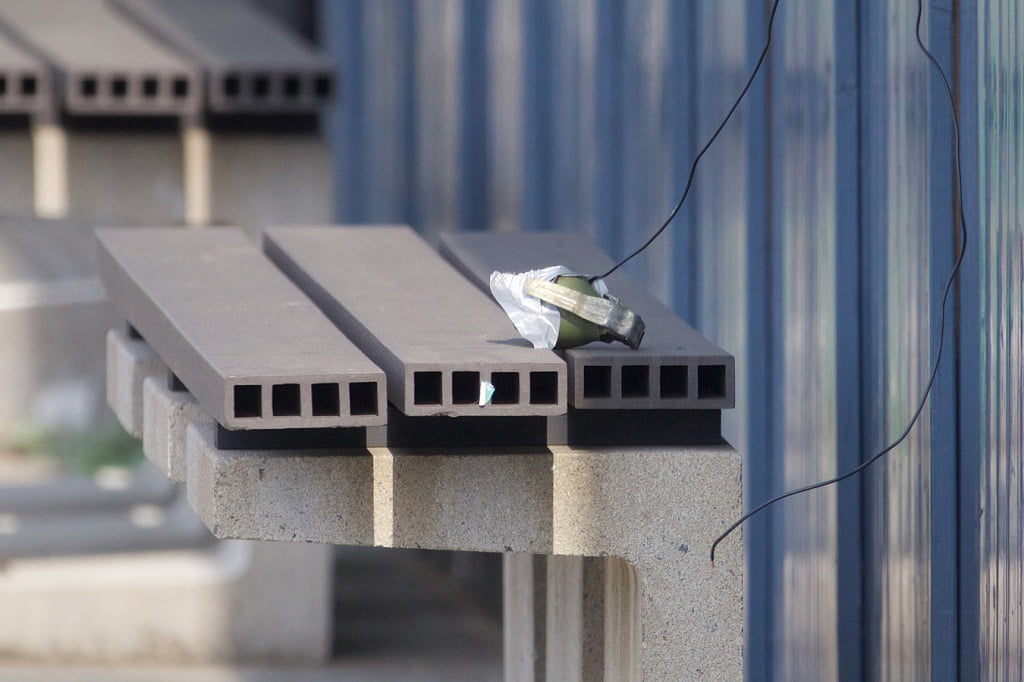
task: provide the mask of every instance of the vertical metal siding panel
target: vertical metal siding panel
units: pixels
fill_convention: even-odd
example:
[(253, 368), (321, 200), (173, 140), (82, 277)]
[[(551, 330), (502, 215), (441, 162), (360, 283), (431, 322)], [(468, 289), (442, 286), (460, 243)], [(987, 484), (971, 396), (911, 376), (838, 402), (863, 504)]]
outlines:
[(979, 111), (979, 10), (977, 0), (961, 0), (958, 12), (958, 41), (959, 61), (957, 74), (961, 130), (964, 212), (967, 219), (969, 250), (964, 260), (958, 289), (957, 344), (959, 379), (958, 397), (959, 403), (957, 444), (959, 485), (958, 514), (959, 554), (957, 564), (959, 572), (958, 617), (959, 680), (978, 679), (981, 673), (979, 653), (983, 642), (980, 605), (982, 599), (980, 561), (980, 539), (984, 518), (980, 514), (981, 450), (981, 363), (982, 347), (979, 286), (980, 240), (980, 207), (978, 178), (980, 126)]
[[(920, 396), (931, 366), (931, 214), (928, 197), (931, 184), (928, 67), (914, 41), (915, 5), (874, 2), (865, 7), (865, 59), (867, 88), (864, 121), (864, 227), (866, 240), (864, 280), (869, 292), (865, 313), (865, 344), (871, 351), (864, 388), (865, 453), (876, 452), (901, 433)], [(904, 445), (887, 456), (867, 477), (866, 569), (868, 678), (883, 680), (912, 680), (930, 678), (930, 486), (929, 454), (932, 448), (928, 410)]]
[(523, 144), (524, 38), (523, 8), (521, 0), (492, 3), (489, 15), (487, 60), (490, 85), (487, 91), (489, 128), (487, 141), (488, 159), (486, 183), (489, 202), (489, 230), (514, 231), (521, 229), (524, 188), (524, 167)]
[[(692, 220), (676, 225), (674, 234), (683, 241), (690, 230), (698, 233), (696, 267), (688, 276), (697, 280), (698, 297), (694, 321), (708, 338), (729, 349), (737, 358), (737, 378), (743, 375), (747, 280), (745, 268), (741, 267), (747, 247), (746, 176), (742, 170), (746, 167), (746, 120), (750, 113), (749, 103), (745, 101), (701, 163), (699, 180), (690, 196)], [(695, 18), (699, 28), (694, 37), (697, 43), (695, 88), (696, 116), (693, 126), (697, 145), (703, 145), (720, 122), (743, 87), (752, 67), (745, 48), (745, 6), (735, 3), (705, 2), (699, 4)], [(723, 415), (723, 423), (731, 426), (731, 436), (743, 439), (738, 417), (746, 411), (746, 391), (738, 390), (736, 410)], [(731, 440), (738, 448), (741, 442)]]
[[(834, 302), (836, 310), (836, 467), (839, 472), (849, 471), (860, 463), (862, 451), (861, 428), (861, 394), (862, 358), (860, 304), (862, 287), (859, 280), (861, 235), (860, 186), (860, 76), (858, 56), (860, 33), (857, 4), (842, 2), (836, 4), (833, 28), (836, 111), (835, 124), (836, 146), (836, 297)], [(837, 653), (839, 678), (855, 680), (863, 678), (863, 657), (862, 652), (863, 602), (862, 481), (859, 477), (837, 485), (837, 546), (836, 550), (837, 614)]]
[(598, 146), (607, 142), (598, 138), (596, 126), (596, 49), (597, 4), (595, 0), (565, 0), (552, 4), (552, 69), (555, 86), (552, 93), (551, 177), (553, 200), (550, 213), (551, 229), (559, 231), (582, 231), (593, 235), (596, 226), (594, 180), (597, 171)]
[[(684, 187), (696, 150), (696, 115), (698, 103), (703, 99), (700, 95), (709, 84), (703, 81), (698, 73), (699, 38), (704, 30), (700, 16), (700, 3), (676, 3), (670, 5), (670, 41), (671, 77), (666, 85), (667, 106), (674, 134), (669, 142), (673, 156), (671, 171), (672, 203), (677, 201)], [(671, 284), (672, 294), (671, 305), (678, 314), (695, 326), (703, 324), (697, 304), (700, 273), (697, 263), (700, 256), (697, 248), (702, 229), (713, 234), (714, 225), (701, 226), (695, 221), (699, 186), (691, 190), (691, 196), (674, 221), (669, 239), (663, 247), (670, 251), (673, 263)], [(734, 29), (731, 40), (743, 35), (743, 26)]]
[[(958, 484), (956, 466), (956, 376), (954, 303), (947, 303), (947, 323), (943, 340), (946, 350), (937, 374), (929, 406), (928, 447), (921, 452), (929, 471), (928, 502), (928, 544), (919, 550), (928, 553), (923, 562), (929, 571), (929, 591), (927, 602), (930, 630), (926, 647), (930, 655), (928, 672), (932, 676), (952, 675), (957, 669), (957, 626), (956, 609), (958, 572), (956, 564)], [(929, 197), (930, 225), (928, 263), (930, 321), (928, 329), (921, 329), (921, 334), (934, 349), (940, 341), (936, 326), (941, 315), (941, 293), (954, 263), (955, 235), (953, 181), (953, 126), (946, 93), (936, 73), (928, 69), (927, 91), (929, 142)], [(954, 52), (954, 0), (933, 0), (928, 6), (927, 39), (932, 51), (950, 78), (955, 77)], [(926, 376), (922, 368), (921, 381)]]
[[(408, 166), (415, 157), (408, 153), (406, 128), (410, 125), (408, 107), (405, 103), (410, 84), (411, 46), (406, 39), (411, 21), (411, 8), (407, 3), (394, 0), (364, 4), (362, 20), (357, 28), (362, 46), (362, 76), (353, 74), (362, 84), (360, 119), (362, 123), (359, 136), (363, 146), (359, 164), (348, 177), (359, 176), (362, 206), (359, 222), (401, 222), (408, 219), (406, 212), (407, 180), (411, 170)], [(343, 79), (350, 73), (343, 63)]]
[[(773, 223), (779, 251), (776, 261), (778, 355), (776, 382), (780, 384), (781, 425), (776, 441), (784, 487), (788, 489), (830, 476), (836, 472), (836, 257), (836, 156), (834, 47), (835, 16), (833, 3), (805, 0), (787, 4), (780, 13), (773, 71), (772, 124), (773, 146)], [(779, 646), (775, 662), (776, 679), (793, 680), (837, 679), (836, 491), (826, 490), (788, 500), (774, 515), (774, 531), (782, 565), (776, 588), (775, 639)]]
[(363, 123), (361, 116), (363, 105), (363, 76), (361, 34), (361, 21), (363, 4), (361, 0), (343, 0), (339, 2), (322, 2), (319, 9), (322, 22), (326, 28), (322, 43), (332, 58), (339, 63), (341, 70), (338, 104), (326, 124), (336, 161), (334, 213), (342, 219), (358, 220), (362, 217), (363, 176), (358, 170), (362, 164), (361, 132)]
[(621, 0), (597, 0), (597, 43), (596, 66), (597, 77), (596, 98), (593, 104), (596, 111), (596, 127), (601, 143), (598, 149), (597, 172), (594, 179), (595, 194), (595, 212), (600, 221), (595, 225), (595, 236), (600, 246), (614, 258), (623, 250), (621, 189), (623, 180), (623, 164), (622, 107), (624, 40), (624, 9)]
[(524, 152), (524, 187), (522, 215), (523, 229), (537, 231), (550, 229), (551, 203), (551, 101), (556, 96), (551, 77), (551, 45), (550, 4), (542, 0), (523, 0), (524, 42), (523, 56), (524, 64), (523, 114), (524, 120), (522, 144)]
[[(670, 65), (668, 0), (645, 0), (625, 4), (622, 105), (623, 181), (621, 185), (623, 256), (639, 248), (662, 223), (673, 205), (676, 189), (672, 184), (670, 142), (678, 119), (673, 112), (666, 112), (666, 82)], [(671, 305), (670, 277), (673, 234), (665, 232), (658, 247), (650, 249), (626, 266), (627, 270), (662, 302)]]
[[(746, 421), (746, 442), (737, 446), (744, 455), (744, 503), (746, 511), (769, 497), (776, 488), (773, 479), (778, 453), (773, 435), (775, 397), (779, 394), (772, 379), (772, 360), (777, 338), (772, 332), (772, 312), (771, 271), (774, 250), (770, 217), (770, 118), (768, 100), (773, 69), (766, 68), (760, 79), (752, 85), (746, 104), (751, 113), (745, 120), (747, 172), (749, 176), (745, 195), (748, 249), (737, 264), (747, 272), (748, 287), (744, 294), (747, 304), (745, 348), (747, 352), (745, 377), (737, 373), (737, 394), (743, 389), (746, 394), (747, 406), (743, 414)], [(772, 513), (765, 513), (750, 520), (744, 530), (746, 562), (745, 616), (745, 669), (748, 682), (771, 679), (774, 668), (772, 578), (777, 572), (771, 533)], [(755, 55), (763, 42), (767, 26), (768, 4), (763, 0), (747, 0), (745, 52)], [(777, 58), (773, 52), (769, 64)]]
[(415, 78), (415, 116), (417, 121), (416, 152), (415, 201), (419, 207), (419, 220), (416, 228), (432, 241), (440, 231), (456, 229), (459, 219), (460, 146), (461, 60), (463, 33), (464, 6), (461, 0), (420, 0), (414, 4), (416, 33)]
[(343, 222), (415, 222), (410, 192), (415, 169), (415, 151), (412, 147), (414, 122), (412, 114), (414, 33), (412, 23), (413, 5), (407, 0), (383, 0), (369, 4), (358, 0), (321, 3), (319, 11), (325, 28), (323, 43), (341, 68), (339, 101), (326, 125), (335, 149), (336, 199), (335, 216)]
[(461, 88), (458, 117), (460, 138), (459, 149), (459, 209), (458, 228), (468, 230), (482, 230), (487, 228), (489, 215), (487, 172), (491, 166), (489, 162), (489, 95), (490, 87), (488, 52), (491, 4), (467, 0), (463, 6), (462, 45), (460, 53)]
[(986, 679), (1024, 680), (1024, 664), (1022, 660), (1024, 557), (1022, 542), (1024, 510), (1024, 478), (1020, 475), (1024, 460), (1024, 282), (1024, 195), (1020, 185), (1024, 170), (1024, 151), (1021, 139), (1024, 129), (1024, 14), (1014, 0), (978, 3), (978, 99), (979, 213), (977, 217), (980, 290), (981, 352), (979, 372), (981, 379), (981, 487), (982, 521), (980, 547), (981, 599), (981, 678)]

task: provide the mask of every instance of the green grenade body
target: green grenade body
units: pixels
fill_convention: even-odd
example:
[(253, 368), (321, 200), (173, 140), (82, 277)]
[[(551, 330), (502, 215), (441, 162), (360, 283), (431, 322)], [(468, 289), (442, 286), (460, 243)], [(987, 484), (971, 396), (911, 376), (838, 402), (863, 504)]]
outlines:
[[(573, 348), (595, 341), (601, 340), (601, 329), (596, 325), (587, 321), (572, 313), (564, 310), (560, 310), (560, 322), (558, 338), (554, 348), (558, 349)], [(555, 283), (587, 295), (597, 297), (601, 296), (585, 277), (563, 275), (556, 278)]]

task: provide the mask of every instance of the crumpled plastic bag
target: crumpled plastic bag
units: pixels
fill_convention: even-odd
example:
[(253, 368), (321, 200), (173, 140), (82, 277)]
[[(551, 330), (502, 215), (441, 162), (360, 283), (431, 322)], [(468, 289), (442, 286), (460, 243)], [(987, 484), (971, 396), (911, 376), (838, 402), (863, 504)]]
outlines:
[[(506, 313), (521, 336), (531, 342), (535, 348), (553, 349), (558, 339), (560, 320), (560, 313), (558, 308), (525, 293), (524, 286), (528, 279), (541, 279), (550, 282), (563, 275), (580, 275), (564, 266), (553, 266), (521, 273), (504, 273), (496, 271), (491, 273), (489, 282), (492, 295)], [(596, 280), (592, 284), (600, 295), (604, 296), (609, 291), (602, 280)]]

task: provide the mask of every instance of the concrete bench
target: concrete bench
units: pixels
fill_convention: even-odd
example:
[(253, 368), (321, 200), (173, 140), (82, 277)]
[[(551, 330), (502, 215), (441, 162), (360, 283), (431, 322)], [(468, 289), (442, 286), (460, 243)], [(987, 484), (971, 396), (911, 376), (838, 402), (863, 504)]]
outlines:
[[(566, 437), (568, 415), (530, 417), (564, 424), (547, 443), (448, 447), (426, 435), (422, 444), (388, 441), (395, 410), (389, 411), (389, 427), (368, 427), (364, 446), (320, 447), (262, 448), (258, 438), (224, 447), (223, 429), (190, 393), (167, 389), (167, 369), (144, 341), (115, 328), (108, 336), (108, 391), (120, 421), (143, 435), (147, 455), (163, 471), (186, 485), (190, 504), (217, 538), (494, 552), (505, 553), (505, 671), (508, 680), (561, 679), (737, 680), (743, 677), (743, 584), (741, 539), (738, 535), (721, 547), (715, 566), (707, 559), (712, 540), (741, 512), (740, 456), (725, 443), (705, 444), (581, 445)], [(467, 424), (483, 417), (406, 417)], [(642, 431), (642, 415), (632, 414), (634, 431)]]

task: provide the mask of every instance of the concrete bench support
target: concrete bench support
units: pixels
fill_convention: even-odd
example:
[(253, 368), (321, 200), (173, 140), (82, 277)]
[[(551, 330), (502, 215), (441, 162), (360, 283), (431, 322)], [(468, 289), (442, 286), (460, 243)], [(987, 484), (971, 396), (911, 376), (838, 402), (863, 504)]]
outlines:
[[(183, 457), (190, 502), (208, 528), (221, 538), (322, 542), (508, 553), (506, 583), (507, 679), (557, 679), (742, 680), (743, 594), (741, 538), (731, 538), (712, 567), (707, 556), (713, 537), (740, 513), (741, 479), (740, 456), (727, 446), (582, 448), (565, 446), (505, 451), (430, 451), (381, 448), (345, 451), (231, 451), (215, 448), (212, 419), (199, 415), (186, 428), (186, 443), (173, 451)], [(112, 381), (141, 381), (146, 372), (113, 369)], [(129, 386), (119, 385), (118, 394), (136, 395)], [(180, 462), (167, 464), (170, 470), (182, 470)], [(554, 555), (546, 560), (529, 555)]]

